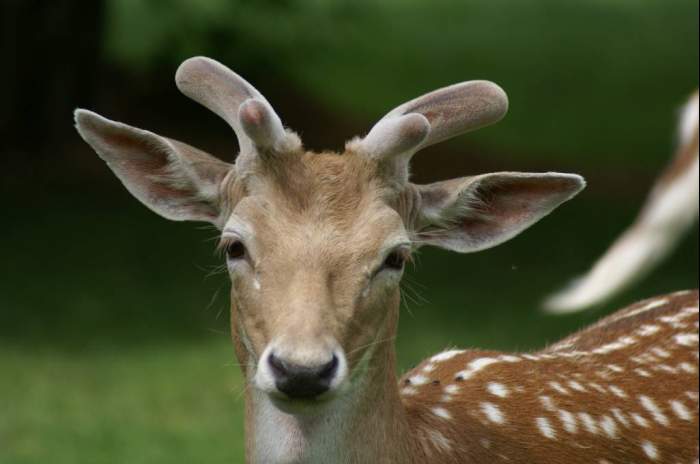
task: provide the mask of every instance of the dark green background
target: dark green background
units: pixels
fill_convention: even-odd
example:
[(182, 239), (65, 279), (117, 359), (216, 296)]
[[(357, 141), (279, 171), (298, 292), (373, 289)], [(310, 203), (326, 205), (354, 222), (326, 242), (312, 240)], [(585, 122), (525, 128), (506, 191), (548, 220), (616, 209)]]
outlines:
[(236, 150), (235, 136), (221, 120), (177, 93), (172, 79), (178, 63), (198, 53), (223, 61), (256, 85), (311, 148), (341, 148), (345, 140), (366, 130), (389, 109), (428, 90), (462, 80), (482, 78), (498, 81), (510, 94), (511, 112), (501, 124), (423, 151), (414, 159), (414, 179), (423, 182), (496, 170), (568, 171), (583, 174), (590, 184), (583, 194), (512, 242), (479, 254), (463, 256), (424, 248), (405, 279), (405, 301), (397, 344), (402, 371), (445, 346), (534, 350), (634, 299), (698, 285), (697, 227), (665, 263), (633, 289), (596, 311), (565, 317), (545, 316), (538, 308), (544, 296), (585, 270), (634, 216), (652, 182), (673, 151), (673, 124), (679, 105), (698, 83), (698, 4), (696, 0), (630, 0), (334, 1), (327, 0), (201, 1), (113, 0), (87, 3), (58, 0), (54, 2), (7, 1), (2, 6), (3, 99), (0, 185), (4, 194), (0, 243), (0, 463), (141, 463), (242, 462), (242, 380), (228, 340), (228, 282), (214, 253), (216, 231), (202, 225), (167, 223), (134, 201), (72, 130), (71, 111), (76, 106), (189, 142), (231, 161)]

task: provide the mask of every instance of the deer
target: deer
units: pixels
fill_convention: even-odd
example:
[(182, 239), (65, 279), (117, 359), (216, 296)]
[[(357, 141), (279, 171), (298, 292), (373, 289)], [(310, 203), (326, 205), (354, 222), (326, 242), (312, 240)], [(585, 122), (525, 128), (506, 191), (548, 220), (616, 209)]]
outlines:
[(636, 303), (563, 340), (538, 351), (518, 353), (453, 349), (438, 353), (398, 378), (395, 344), (401, 297), (399, 283), (413, 252), (424, 245), (465, 253), (488, 249), (514, 237), (581, 191), (586, 181), (576, 174), (496, 172), (418, 185), (409, 180), (409, 163), (418, 150), (501, 120), (509, 108), (507, 95), (497, 84), (479, 79), (443, 87), (396, 107), (376, 123), (364, 137), (351, 138), (342, 153), (305, 151), (296, 133), (286, 128), (267, 100), (248, 82), (218, 61), (195, 56), (182, 63), (174, 76), (178, 90), (223, 118), (235, 132), (240, 149), (233, 165), (177, 140), (111, 120), (81, 108), (74, 113), (77, 131), (137, 199), (166, 219), (209, 222), (217, 228), (231, 283), (231, 337), (245, 380), (246, 461), (251, 464), (334, 463), (440, 464), (469, 463), (698, 463), (698, 291), (682, 291)]
[(696, 90), (684, 105), (678, 123), (677, 148), (672, 160), (655, 182), (635, 221), (620, 235), (585, 275), (574, 280), (571, 285), (551, 295), (545, 300), (544, 307), (549, 312), (557, 314), (573, 313), (606, 302), (644, 277), (669, 255), (690, 227), (697, 221), (699, 208), (698, 119), (698, 91)]

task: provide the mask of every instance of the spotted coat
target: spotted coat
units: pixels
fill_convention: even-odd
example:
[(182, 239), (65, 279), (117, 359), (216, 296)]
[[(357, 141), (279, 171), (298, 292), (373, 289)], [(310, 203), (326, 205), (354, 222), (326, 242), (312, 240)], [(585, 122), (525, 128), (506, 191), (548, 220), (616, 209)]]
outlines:
[(598, 323), (539, 352), (511, 354), (476, 350), (452, 350), (441, 353), (425, 361), (401, 378), (399, 387), (415, 440), (430, 463), (482, 463), (486, 462), (591, 464), (642, 463), (696, 464), (698, 456), (698, 292), (677, 293), (640, 302), (611, 315)]

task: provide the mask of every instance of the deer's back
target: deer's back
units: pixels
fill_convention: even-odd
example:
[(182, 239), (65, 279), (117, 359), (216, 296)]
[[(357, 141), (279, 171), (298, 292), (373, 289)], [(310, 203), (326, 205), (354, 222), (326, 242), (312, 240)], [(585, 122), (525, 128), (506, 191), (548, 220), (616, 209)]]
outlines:
[(674, 464), (698, 462), (698, 292), (690, 291), (649, 299), (625, 308), (594, 325), (539, 352), (510, 354), (486, 351), (448, 351), (428, 359), (401, 379), (400, 390), (416, 441), (431, 462), (589, 463), (658, 462)]

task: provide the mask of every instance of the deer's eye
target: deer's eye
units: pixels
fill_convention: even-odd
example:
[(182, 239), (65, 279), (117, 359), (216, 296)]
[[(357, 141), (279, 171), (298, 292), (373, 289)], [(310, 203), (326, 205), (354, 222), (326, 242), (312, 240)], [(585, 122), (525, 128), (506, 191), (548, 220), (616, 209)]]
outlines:
[(402, 270), (404, 266), (407, 259), (406, 254), (399, 250), (393, 250), (386, 258), (382, 265), (382, 269)]
[(226, 246), (226, 255), (228, 260), (236, 260), (244, 258), (246, 254), (246, 249), (241, 241), (236, 240), (232, 242)]

